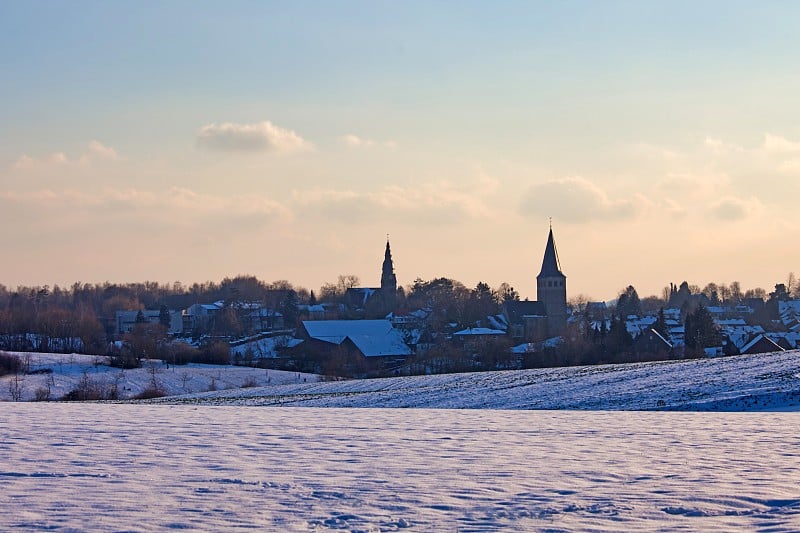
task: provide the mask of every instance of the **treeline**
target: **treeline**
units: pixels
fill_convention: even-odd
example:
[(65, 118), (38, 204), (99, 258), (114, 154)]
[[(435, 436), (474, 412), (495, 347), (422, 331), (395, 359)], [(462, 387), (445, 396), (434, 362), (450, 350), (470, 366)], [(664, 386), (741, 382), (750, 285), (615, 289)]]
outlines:
[[(315, 292), (283, 280), (266, 282), (249, 275), (241, 275), (218, 282), (161, 284), (154, 282), (111, 284), (75, 283), (68, 287), (52, 286), (18, 287), (13, 291), (0, 284), (0, 349), (20, 351), (53, 351), (107, 354), (120, 348), (114, 344), (114, 316), (117, 311), (143, 309), (185, 309), (193, 304), (222, 301), (225, 307), (209, 332), (211, 342), (251, 334), (240, 315), (248, 310), (237, 303), (257, 302), (283, 313), (288, 329), (307, 317), (299, 309), (304, 305), (333, 304), (332, 318), (378, 318), (393, 310), (427, 308), (430, 312), (426, 326), (435, 335), (455, 328), (487, 326), (485, 317), (500, 314), (503, 302), (521, 299), (516, 290), (505, 282), (495, 289), (482, 282), (471, 288), (452, 278), (417, 279), (392, 296), (389, 309), (385, 300), (369, 299), (365, 310), (348, 301), (348, 289), (360, 287), (360, 280), (355, 275), (341, 275), (334, 281), (325, 283)], [(700, 306), (764, 303), (763, 308), (756, 305), (755, 321), (765, 324), (777, 318), (777, 301), (800, 296), (800, 284), (791, 273), (785, 283), (777, 284), (770, 294), (760, 288), (743, 290), (739, 283), (709, 283), (702, 287), (685, 282), (666, 286), (661, 294), (641, 298), (632, 285), (621, 291), (614, 306), (608, 310), (614, 317), (609, 328), (589, 329), (577, 321), (582, 330), (566, 336), (567, 347), (559, 350), (559, 357), (585, 362), (587, 357), (614, 361), (623, 354), (630, 354), (630, 342), (613, 323), (628, 316), (655, 313), (666, 307), (680, 308), (682, 322)], [(138, 347), (130, 357), (139, 358), (155, 354), (179, 363), (190, 350), (182, 348), (169, 352), (165, 332), (151, 325), (143, 326), (134, 335), (125, 337), (128, 346)], [(574, 315), (585, 312), (591, 297), (579, 294), (568, 301)], [(493, 346), (481, 351), (488, 359), (481, 366), (490, 364), (498, 347)], [(473, 365), (469, 360), (441, 366), (459, 367)], [(441, 359), (453, 359), (448, 351)]]

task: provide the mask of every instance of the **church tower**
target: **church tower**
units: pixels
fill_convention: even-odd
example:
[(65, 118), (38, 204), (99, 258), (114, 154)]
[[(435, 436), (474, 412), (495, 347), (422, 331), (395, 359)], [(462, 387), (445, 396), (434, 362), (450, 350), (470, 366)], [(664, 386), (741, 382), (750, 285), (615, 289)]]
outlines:
[(553, 232), (551, 225), (543, 259), (541, 270), (537, 278), (537, 300), (544, 304), (548, 319), (548, 336), (554, 336), (562, 335), (566, 329), (567, 317), (566, 276), (562, 273), (554, 239)]
[(381, 282), (381, 291), (385, 297), (389, 297), (394, 298), (397, 290), (397, 282), (394, 270), (389, 241), (387, 236), (385, 252), (385, 256), (382, 267)]

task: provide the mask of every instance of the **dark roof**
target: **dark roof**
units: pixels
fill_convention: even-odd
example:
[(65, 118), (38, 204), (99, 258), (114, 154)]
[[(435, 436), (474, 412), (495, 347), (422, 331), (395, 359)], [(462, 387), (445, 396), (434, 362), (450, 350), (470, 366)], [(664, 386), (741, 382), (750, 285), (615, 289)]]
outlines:
[(509, 323), (521, 323), (524, 316), (546, 316), (546, 310), (543, 302), (535, 301), (508, 301), (503, 304), (503, 309), (504, 313), (508, 318)]
[(561, 271), (560, 264), (554, 240), (552, 228), (551, 226), (549, 233), (548, 239), (543, 259), (541, 271), (537, 277), (566, 277)]

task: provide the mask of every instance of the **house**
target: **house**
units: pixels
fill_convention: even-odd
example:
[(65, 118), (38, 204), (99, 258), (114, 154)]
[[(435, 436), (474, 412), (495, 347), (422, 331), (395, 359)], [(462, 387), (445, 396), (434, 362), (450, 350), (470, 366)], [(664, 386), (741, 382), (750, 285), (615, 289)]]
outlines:
[(753, 354), (775, 352), (785, 351), (782, 347), (768, 337), (762, 334), (759, 334), (739, 350), (741, 354)]
[(224, 307), (224, 302), (220, 300), (216, 302), (203, 304), (197, 303), (184, 310), (182, 316), (183, 330), (189, 332), (199, 329), (205, 329)]
[(516, 342), (535, 343), (547, 338), (547, 316), (545, 307), (543, 303), (538, 301), (509, 301), (504, 302), (502, 311), (505, 321), (508, 325), (508, 332)]
[(482, 344), (495, 338), (505, 338), (506, 334), (505, 330), (494, 329), (490, 328), (477, 327), (475, 328), (468, 328), (458, 331), (453, 334), (453, 339), (460, 342), (467, 348), (473, 348)]
[(326, 360), (343, 357), (345, 362), (338, 366), (345, 369), (345, 373), (367, 373), (373, 369), (390, 366), (401, 363), (413, 352), (404, 341), (402, 333), (393, 327), (389, 320), (327, 320), (325, 321), (303, 321), (295, 337), (303, 341), (292, 349), (292, 353), (298, 356), (310, 357), (318, 362), (321, 368), (325, 367)]
[[(117, 311), (115, 315), (115, 330), (117, 334), (126, 334), (131, 332), (137, 324), (137, 318), (141, 312), (141, 319), (150, 324), (156, 324), (160, 323), (161, 317), (161, 310), (124, 310), (122, 311)], [(167, 330), (167, 334), (179, 334), (183, 332), (183, 321), (181, 313), (177, 311), (168, 311), (169, 317), (169, 326)]]
[(653, 328), (648, 328), (640, 333), (634, 340), (633, 348), (637, 353), (652, 354), (667, 354), (672, 352), (673, 346), (666, 338)]

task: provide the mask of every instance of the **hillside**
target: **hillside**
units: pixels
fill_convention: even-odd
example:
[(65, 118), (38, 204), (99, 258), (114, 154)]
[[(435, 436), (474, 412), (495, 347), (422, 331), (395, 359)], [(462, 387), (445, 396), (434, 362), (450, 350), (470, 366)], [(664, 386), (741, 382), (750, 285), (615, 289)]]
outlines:
[(238, 390), (222, 390), (154, 400), (159, 402), (228, 405), (333, 407), (386, 407), (409, 408), (630, 410), (683, 410), (712, 411), (800, 410), (800, 350), (777, 353), (709, 359), (514, 371), (506, 371), (308, 383), (291, 383)]
[[(264, 386), (317, 381), (318, 376), (314, 375), (238, 366), (189, 364), (165, 366), (160, 360), (145, 361), (142, 368), (122, 370), (108, 366), (108, 357), (74, 354), (24, 353), (13, 352), (21, 358), (27, 358), (31, 372), (39, 372), (20, 376), (21, 399), (26, 401), (35, 399), (38, 391), (49, 391), (49, 399), (56, 401), (85, 382), (93, 387), (107, 390), (111, 387), (116, 387), (119, 399), (130, 399), (140, 394), (154, 384), (167, 395), (176, 395), (202, 391), (230, 389), (254, 386)], [(8, 375), (0, 377), (0, 401), (12, 400), (11, 388), (14, 376)]]

